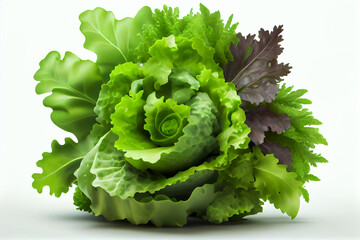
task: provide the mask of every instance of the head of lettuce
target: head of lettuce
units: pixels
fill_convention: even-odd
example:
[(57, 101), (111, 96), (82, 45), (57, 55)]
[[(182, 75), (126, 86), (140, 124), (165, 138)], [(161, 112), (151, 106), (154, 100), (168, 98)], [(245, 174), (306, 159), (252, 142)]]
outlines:
[[(302, 140), (299, 131), (311, 131), (299, 125), (300, 113), (294, 116), (294, 111), (303, 112), (301, 104), (306, 103), (298, 92), (285, 87), (275, 89), (277, 97), (267, 101), (266, 95), (261, 102), (255, 95), (274, 94), (265, 86), (275, 87), (279, 81), (276, 70), (274, 76), (260, 76), (258, 71), (250, 71), (264, 67), (258, 56), (246, 64), (233, 65), (241, 58), (245, 62), (257, 52), (258, 43), (244, 40), (235, 33), (236, 25), (231, 25), (231, 18), (224, 24), (218, 12), (212, 13), (201, 4), (199, 13), (190, 13), (183, 18), (179, 18), (179, 10), (166, 7), (162, 10), (151, 11), (148, 7), (142, 8), (135, 17), (116, 20), (112, 13), (99, 8), (80, 14), (81, 30), (86, 39), (84, 46), (97, 54), (97, 61), (82, 60), (68, 51), (62, 60), (58, 52), (51, 52), (40, 63), (40, 68), (33, 77), (39, 82), (36, 87), (37, 94), (50, 93), (44, 100), (44, 105), (53, 109), (51, 119), (59, 127), (76, 135), (77, 142), (67, 137), (63, 146), (54, 140), (51, 152), (45, 152), (42, 159), (36, 164), (44, 170), (33, 175), (33, 187), (41, 192), (44, 186), (50, 186), (50, 193), (58, 197), (75, 183), (74, 203), (79, 209), (103, 216), (109, 221), (125, 219), (134, 224), (145, 224), (150, 222), (157, 226), (184, 226), (188, 216), (195, 216), (213, 223), (219, 223), (261, 212), (263, 201), (268, 200), (293, 219), (297, 215), (301, 194), (308, 200), (308, 195), (303, 186), (305, 182), (317, 178), (303, 170), (309, 162), (305, 156), (302, 163), (297, 157)], [(327, 161), (321, 157), (310, 152), (317, 157), (313, 162)], [(312, 145), (308, 144), (303, 151), (309, 151)], [(287, 160), (281, 152), (290, 153)], [(312, 115), (305, 115), (309, 121)], [(257, 83), (257, 90), (252, 90)]]

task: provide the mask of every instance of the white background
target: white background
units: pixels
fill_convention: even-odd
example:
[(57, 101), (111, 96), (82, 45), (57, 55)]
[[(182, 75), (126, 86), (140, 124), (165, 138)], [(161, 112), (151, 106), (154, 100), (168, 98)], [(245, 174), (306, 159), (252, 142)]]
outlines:
[[(44, 151), (49, 151), (51, 140), (56, 139), (63, 143), (64, 137), (71, 136), (53, 125), (49, 117), (51, 110), (42, 106), (43, 96), (37, 96), (34, 90), (36, 83), (32, 78), (38, 67), (38, 63), (49, 51), (57, 50), (63, 55), (67, 50), (76, 53), (80, 58), (96, 60), (95, 55), (82, 47), (84, 39), (79, 30), (78, 15), (85, 10), (100, 6), (112, 11), (118, 19), (128, 16), (133, 17), (146, 1), (108, 1), (78, 0), (74, 1), (2, 0), (0, 4), (0, 85), (0, 209), (0, 238), (44, 239), (55, 238), (73, 239), (86, 238), (147, 239), (217, 239), (222, 238), (245, 239), (320, 239), (360, 239), (360, 196), (359, 185), (360, 161), (359, 157), (360, 117), (359, 78), (360, 10), (355, 1), (203, 1), (211, 11), (220, 10), (224, 20), (234, 12), (234, 20), (239, 22), (238, 30), (244, 34), (257, 32), (259, 28), (271, 29), (275, 25), (284, 24), (284, 51), (279, 61), (290, 62), (293, 67), (291, 74), (285, 78), (288, 85), (309, 89), (307, 97), (314, 101), (310, 108), (323, 123), (320, 129), (329, 142), (329, 146), (319, 146), (316, 150), (329, 160), (329, 164), (322, 164), (311, 172), (321, 178), (322, 182), (312, 182), (306, 186), (310, 193), (310, 204), (302, 203), (298, 218), (292, 220), (267, 204), (263, 213), (249, 218), (248, 222), (235, 224), (211, 225), (194, 222), (183, 228), (155, 228), (151, 226), (133, 226), (124, 222), (110, 223), (86, 213), (75, 211), (70, 193), (58, 199), (50, 195), (47, 187), (41, 195), (31, 188), (31, 173), (42, 171), (34, 165)], [(187, 1), (149, 1), (149, 6), (160, 8), (164, 3), (179, 7), (183, 16), (192, 6), (197, 12), (200, 1)]]

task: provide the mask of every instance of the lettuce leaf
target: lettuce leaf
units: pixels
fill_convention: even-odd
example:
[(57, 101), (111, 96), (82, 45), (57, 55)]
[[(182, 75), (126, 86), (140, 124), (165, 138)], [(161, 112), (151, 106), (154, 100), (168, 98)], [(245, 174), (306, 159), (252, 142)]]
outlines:
[(54, 194), (56, 197), (60, 197), (61, 194), (68, 192), (69, 188), (76, 179), (74, 175), (75, 170), (78, 168), (81, 162), (84, 157), (93, 146), (92, 140), (88, 138), (87, 140), (79, 143), (75, 143), (72, 139), (66, 137), (65, 141), (65, 145), (61, 145), (55, 140), (51, 143), (52, 152), (48, 153), (49, 152), (43, 152), (43, 159), (37, 162), (37, 166), (43, 169), (43, 173), (34, 173), (32, 176), (34, 180), (32, 185), (40, 194), (44, 186), (49, 186), (50, 190), (50, 195)]
[[(188, 124), (182, 129), (183, 134), (173, 146), (163, 147), (159, 147), (154, 144), (147, 135), (142, 127), (144, 124), (144, 111), (145, 101), (141, 99), (142, 91), (134, 98), (126, 97), (117, 105), (115, 113), (112, 116), (114, 126), (112, 130), (119, 136), (119, 140), (114, 144), (118, 149), (125, 152), (125, 158), (135, 167), (142, 170), (151, 169), (162, 172), (172, 172), (182, 170), (201, 163), (206, 156), (216, 147), (215, 132), (217, 128), (216, 117), (213, 113), (215, 110), (212, 102), (206, 93), (198, 93), (188, 104), (191, 108)], [(177, 159), (182, 159), (182, 161), (177, 161)]]
[[(116, 196), (111, 196), (103, 189), (99, 187), (95, 188), (92, 184), (95, 179), (95, 175), (90, 172), (96, 157), (97, 159), (107, 159), (107, 154), (113, 152), (114, 149), (110, 143), (114, 141), (112, 135), (109, 133), (102, 137), (94, 148), (86, 155), (79, 168), (75, 173), (78, 180), (78, 185), (80, 189), (91, 201), (91, 209), (96, 216), (103, 215), (108, 221), (121, 220), (125, 219), (134, 224), (145, 224), (150, 221), (156, 226), (182, 226), (186, 224), (188, 216), (195, 212), (199, 216), (203, 216), (208, 205), (215, 200), (220, 193), (215, 193), (214, 185), (210, 184), (206, 184), (200, 187), (195, 188), (188, 199), (184, 200), (179, 200), (171, 199), (165, 195), (161, 194), (154, 196), (136, 196), (133, 198), (122, 199)], [(172, 213), (170, 216), (168, 213)]]
[(108, 125), (111, 121), (110, 116), (115, 110), (115, 106), (120, 102), (121, 98), (127, 95), (136, 81), (141, 79), (144, 77), (142, 71), (138, 65), (130, 62), (126, 62), (128, 63), (121, 64), (115, 67), (115, 68), (110, 75), (110, 79), (107, 83), (102, 85), (98, 100), (94, 109), (95, 112), (98, 116), (96, 120), (103, 125)]
[(73, 133), (79, 141), (83, 139), (89, 134), (95, 122), (96, 115), (93, 110), (97, 100), (100, 88), (103, 81), (98, 68), (96, 64), (88, 60), (84, 61), (79, 59), (77, 56), (70, 52), (66, 52), (62, 60), (58, 52), (50, 52), (40, 63), (40, 68), (34, 76), (34, 79), (39, 82), (36, 87), (36, 93), (41, 94), (51, 92), (51, 94), (44, 99), (44, 105), (53, 109), (51, 116), (52, 121), (59, 127), (66, 131)]
[(283, 51), (279, 44), (282, 40), (281, 32), (283, 31), (282, 26), (275, 26), (272, 32), (266, 31), (264, 29), (260, 29), (259, 34), (259, 41), (255, 40), (255, 35), (249, 35), (245, 38), (240, 33), (237, 35), (239, 39), (239, 44), (230, 46), (230, 50), (234, 58), (234, 60), (227, 63), (227, 64), (224, 68), (224, 74), (226, 81), (233, 82), (239, 90), (239, 94), (242, 100), (252, 103), (258, 104), (264, 101), (271, 102), (279, 91), (276, 82), (283, 80), (279, 77), (285, 76), (290, 73), (291, 66), (277, 63), (277, 58)]
[(299, 189), (302, 183), (296, 180), (297, 175), (294, 173), (286, 171), (287, 166), (278, 164), (278, 160), (272, 154), (266, 155), (262, 154), (259, 148), (255, 147), (254, 149), (254, 153), (257, 159), (257, 162), (254, 166), (254, 173), (255, 179), (254, 185), (256, 190), (260, 192), (260, 195), (263, 200), (269, 200), (276, 208), (280, 209), (283, 213), (287, 213), (292, 219), (295, 218), (299, 210), (300, 204), (300, 199), (301, 193)]
[(179, 12), (178, 8), (174, 8), (174, 9), (164, 6), (163, 10), (156, 9), (153, 15), (153, 21), (144, 25), (144, 31), (140, 33), (140, 37), (143, 41), (140, 43), (138, 48), (141, 54), (139, 58), (143, 61), (147, 59), (146, 57), (147, 51), (157, 40), (173, 35), (176, 37), (180, 36), (191, 39), (198, 39), (204, 42), (207, 47), (214, 50), (214, 61), (221, 66), (224, 66), (228, 60), (232, 60), (233, 58), (229, 49), (231, 43), (236, 44), (238, 40), (235, 31), (237, 24), (231, 24), (232, 16), (229, 19), (225, 25), (218, 11), (211, 13), (204, 5), (200, 4), (200, 13), (193, 14), (192, 11), (182, 19), (179, 19)]
[(141, 40), (138, 35), (142, 31), (143, 25), (152, 21), (152, 10), (148, 7), (143, 7), (134, 18), (125, 18), (121, 20), (116, 20), (112, 12), (103, 9), (98, 7), (93, 10), (88, 10), (82, 13), (79, 18), (81, 22), (80, 30), (84, 34), (85, 38), (84, 47), (92, 51), (97, 54), (97, 63), (105, 80), (114, 67), (121, 63), (135, 61), (138, 56), (135, 50)]
[(253, 142), (257, 145), (263, 144), (265, 137), (265, 132), (268, 131), (276, 132), (278, 134), (285, 132), (285, 130), (289, 129), (291, 125), (290, 120), (287, 114), (281, 113), (283, 114), (277, 114), (268, 109), (266, 106), (261, 105), (261, 106), (255, 108), (247, 112), (246, 113), (246, 120), (245, 122), (251, 129), (249, 136), (252, 142)]

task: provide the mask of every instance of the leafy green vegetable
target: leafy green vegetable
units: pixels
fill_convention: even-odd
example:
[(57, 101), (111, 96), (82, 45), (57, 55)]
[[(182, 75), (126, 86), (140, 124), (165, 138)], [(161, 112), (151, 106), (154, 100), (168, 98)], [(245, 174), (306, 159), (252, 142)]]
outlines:
[(277, 27), (271, 32), (260, 29), (258, 41), (252, 34), (245, 38), (235, 32), (237, 24), (231, 24), (232, 15), (225, 24), (218, 11), (211, 13), (204, 5), (200, 5), (200, 13), (190, 13), (181, 18), (178, 8), (165, 7), (153, 11), (148, 7), (144, 7), (132, 18), (116, 19), (112, 13), (101, 8), (86, 11), (80, 15), (80, 29), (85, 37), (84, 47), (97, 54), (97, 61), (81, 60), (68, 51), (62, 60), (58, 52), (51, 52), (40, 63), (40, 67), (34, 77), (37, 82), (36, 90), (37, 94), (50, 93), (44, 100), (44, 105), (53, 109), (51, 118), (57, 126), (75, 135), (78, 141), (67, 138), (62, 146), (54, 139), (51, 153), (45, 152), (37, 164), (43, 172), (33, 174), (33, 187), (40, 193), (45, 185), (57, 197), (68, 191), (72, 184), (76, 185), (73, 200), (77, 209), (105, 217), (109, 221), (126, 220), (134, 224), (146, 224), (150, 222), (156, 226), (184, 226), (189, 216), (195, 216), (215, 224), (236, 220), (261, 212), (264, 201), (268, 201), (292, 218), (298, 214), (301, 195), (309, 202), (309, 194), (304, 187), (305, 182), (320, 180), (310, 173), (310, 167), (327, 160), (312, 151), (316, 144), (327, 144), (326, 140), (313, 125), (322, 124), (302, 105), (312, 103), (302, 97), (306, 90), (292, 91), (292, 87), (279, 87), (279, 83), (290, 71), (289, 65), (277, 64), (277, 57), (284, 50), (280, 47), (282, 26)]
[(69, 188), (76, 179), (73, 174), (79, 166), (81, 162), (84, 157), (92, 147), (91, 139), (88, 139), (79, 143), (75, 143), (72, 139), (66, 137), (65, 141), (65, 145), (61, 145), (55, 140), (51, 143), (52, 152), (50, 153), (47, 152), (43, 153), (43, 159), (37, 162), (37, 166), (42, 168), (43, 170), (42, 174), (37, 173), (33, 174), (33, 180), (34, 178), (33, 186), (40, 194), (44, 186), (50, 186), (50, 194), (54, 194), (58, 197), (63, 193), (68, 192)]
[(90, 199), (86, 197), (86, 195), (82, 193), (78, 186), (77, 188), (76, 186), (73, 198), (74, 202), (74, 205), (77, 206), (77, 210), (89, 212), (92, 212), (90, 207), (91, 203)]
[(300, 204), (299, 198), (301, 194), (299, 188), (299, 186), (302, 184), (296, 180), (296, 173), (290, 173), (286, 171), (286, 165), (277, 165), (278, 160), (272, 155), (263, 155), (259, 149), (255, 149), (254, 153), (257, 159), (257, 163), (254, 166), (254, 175), (256, 179), (254, 183), (256, 190), (260, 192), (261, 198), (265, 200), (269, 200), (276, 208), (280, 208), (282, 212), (286, 212), (291, 218), (295, 218), (299, 210)]
[(36, 87), (36, 93), (41, 94), (51, 92), (53, 93), (44, 99), (44, 105), (53, 109), (51, 116), (52, 121), (61, 128), (74, 134), (80, 140), (86, 137), (89, 133), (95, 121), (96, 115), (93, 110), (96, 102), (103, 79), (101, 77), (97, 65), (89, 60), (85, 61), (81, 60), (76, 56), (68, 51), (61, 61), (59, 52), (50, 52), (45, 59), (40, 62), (40, 68), (33, 77), (39, 82)]
[(108, 75), (116, 65), (130, 61), (134, 61), (137, 57), (135, 50), (138, 44), (141, 40), (138, 36), (142, 29), (142, 26), (147, 23), (152, 22), (152, 13), (149, 7), (143, 7), (134, 18), (125, 18), (121, 20), (116, 20), (112, 12), (106, 11), (104, 9), (100, 8), (83, 12), (80, 16), (81, 25), (80, 28), (85, 37), (84, 47), (96, 53), (98, 58), (97, 60), (97, 64), (101, 70), (102, 74), (106, 79)]

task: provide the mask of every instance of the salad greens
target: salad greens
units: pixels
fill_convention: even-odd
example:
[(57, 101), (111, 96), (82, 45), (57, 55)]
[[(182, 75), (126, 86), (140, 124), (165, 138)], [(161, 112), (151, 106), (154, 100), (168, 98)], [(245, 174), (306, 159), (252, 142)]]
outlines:
[(44, 100), (44, 106), (52, 108), (51, 119), (58, 127), (75, 135), (78, 141), (67, 138), (62, 146), (55, 139), (51, 145), (52, 153), (45, 152), (37, 164), (43, 172), (33, 174), (33, 187), (40, 193), (45, 185), (50, 187), (50, 193), (58, 197), (75, 184), (74, 201), (77, 209), (104, 216), (109, 221), (125, 219), (134, 224), (145, 224), (150, 222), (157, 226), (184, 226), (188, 216), (195, 216), (213, 223), (221, 223), (261, 212), (264, 201), (268, 201), (294, 219), (298, 213), (301, 195), (309, 202), (309, 195), (304, 186), (306, 182), (320, 180), (310, 173), (310, 167), (328, 161), (320, 155), (313, 152), (316, 144), (328, 144), (317, 128), (310, 126), (322, 124), (302, 105), (312, 103), (303, 97), (307, 90), (298, 90), (279, 84), (292, 68), (287, 64), (277, 63), (277, 57), (284, 50), (280, 47), (282, 26), (275, 26), (272, 32), (260, 29), (258, 41), (253, 34), (246, 37), (236, 33), (237, 24), (232, 24), (232, 15), (225, 24), (218, 11), (213, 13), (200, 4), (200, 12), (179, 17), (179, 9), (165, 6), (162, 10), (143, 7), (133, 18), (116, 19), (112, 13), (101, 8), (86, 11), (80, 15), (80, 29), (85, 37), (84, 47), (96, 53), (98, 61), (82, 60), (68, 51), (62, 59), (58, 52), (50, 52), (40, 63), (40, 68), (34, 76), (37, 94), (50, 93)]

